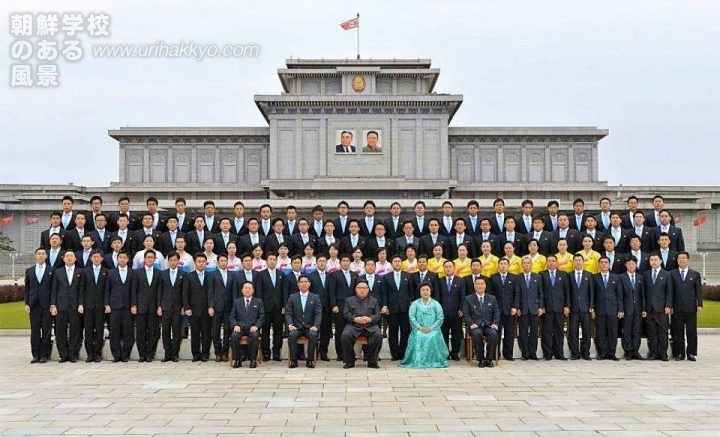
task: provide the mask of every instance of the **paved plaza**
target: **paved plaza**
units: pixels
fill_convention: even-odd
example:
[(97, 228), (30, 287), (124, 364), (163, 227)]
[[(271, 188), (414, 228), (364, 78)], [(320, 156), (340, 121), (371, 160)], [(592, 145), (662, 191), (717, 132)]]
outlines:
[(426, 435), (478, 436), (504, 432), (513, 435), (680, 435), (684, 436), (717, 435), (720, 430), (720, 335), (700, 335), (700, 355), (697, 362), (577, 361), (501, 362), (499, 367), (487, 370), (468, 366), (464, 360), (440, 370), (410, 370), (397, 368), (396, 363), (383, 359), (380, 370), (366, 369), (360, 361), (357, 368), (345, 371), (337, 361), (319, 363), (317, 369), (287, 369), (287, 361), (264, 363), (257, 369), (230, 369), (226, 363), (182, 361), (178, 363), (65, 363), (30, 364), (28, 337), (4, 331), (0, 337), (0, 435), (20, 434), (85, 435), (106, 434), (129, 435), (178, 434), (221, 435), (237, 434), (302, 436), (311, 434), (344, 436), (369, 434), (413, 436)]

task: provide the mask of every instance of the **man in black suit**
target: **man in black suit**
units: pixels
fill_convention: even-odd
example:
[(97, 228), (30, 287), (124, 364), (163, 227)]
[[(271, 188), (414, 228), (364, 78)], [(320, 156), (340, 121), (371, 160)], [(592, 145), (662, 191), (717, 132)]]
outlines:
[(642, 272), (638, 271), (637, 266), (637, 260), (633, 255), (629, 255), (625, 260), (626, 270), (625, 274), (620, 275), (620, 282), (622, 286), (623, 294), (623, 303), (624, 315), (623, 320), (622, 345), (624, 352), (624, 358), (627, 360), (642, 360), (639, 350), (642, 337), (642, 331), (641, 327), (642, 315), (641, 315), (645, 308), (644, 283)]
[(337, 153), (348, 154), (352, 154), (356, 153), (356, 147), (353, 143), (353, 132), (349, 131), (343, 130), (340, 136), (340, 144), (337, 144), (335, 151)]
[[(134, 233), (128, 226), (129, 220), (127, 215), (121, 214), (117, 220), (117, 231), (111, 234), (111, 239), (116, 236), (121, 238), (123, 243), (122, 248), (128, 255), (132, 259), (134, 256), (136, 249), (135, 237)], [(143, 242), (140, 242), (141, 247)]]
[[(640, 238), (641, 246), (643, 252), (650, 253), (657, 250), (657, 240), (654, 229), (645, 225), (645, 216), (641, 211), (637, 211), (634, 215), (634, 227), (630, 230)], [(639, 259), (637, 263), (640, 263)]]
[(118, 267), (109, 271), (105, 292), (105, 313), (110, 315), (110, 344), (114, 362), (128, 362), (134, 342), (133, 320), (130, 312), (131, 300), (131, 286), (135, 272), (128, 266), (129, 254), (121, 249), (118, 255)]
[(161, 232), (152, 228), (153, 222), (153, 217), (151, 213), (146, 213), (142, 215), (142, 228), (134, 232), (135, 244), (134, 252), (136, 253), (140, 251), (145, 249), (143, 243), (146, 236), (150, 236), (152, 237), (156, 247), (161, 234)]
[(85, 268), (81, 279), (80, 292), (80, 304), (79, 311), (84, 319), (85, 341), (85, 347), (87, 355), (86, 362), (101, 362), (104, 337), (105, 313), (104, 302), (108, 276), (108, 269), (102, 266), (103, 254), (100, 249), (93, 249), (91, 256), (91, 265)]
[[(440, 244), (443, 248), (443, 252), (446, 256), (448, 252), (448, 236), (444, 235), (440, 232), (440, 220), (431, 217), (428, 224), (429, 233), (420, 237), (418, 249), (418, 255), (425, 255), (429, 257), (433, 257), (433, 249), (436, 244)], [(453, 229), (452, 233), (447, 234), (454, 236), (455, 230)], [(454, 227), (451, 223), (451, 229)]]
[(612, 237), (615, 243), (615, 247), (618, 252), (623, 254), (629, 252), (629, 239), (634, 233), (630, 230), (622, 228), (621, 215), (615, 211), (610, 214), (610, 227), (605, 232), (605, 237)]
[(367, 283), (359, 280), (354, 284), (355, 295), (349, 296), (343, 301), (344, 326), (340, 337), (343, 351), (342, 356), (344, 360), (344, 369), (355, 367), (355, 354), (354, 350), (355, 340), (361, 335), (366, 337), (368, 342), (367, 346), (368, 368), (380, 368), (377, 361), (382, 344), (382, 333), (379, 325), (381, 320), (380, 308), (377, 299), (369, 295), (369, 288)]
[(230, 232), (231, 228), (231, 223), (229, 218), (223, 216), (219, 221), (220, 232), (214, 235), (214, 243), (213, 252), (217, 255), (223, 254), (227, 254), (227, 245), (231, 242), (236, 243), (237, 239), (237, 235)]
[(659, 249), (655, 252), (659, 253), (661, 261), (661, 265), (664, 270), (670, 271), (675, 270), (678, 266), (677, 258), (678, 252), (671, 249), (670, 244), (671, 240), (669, 235), (665, 233), (660, 233), (658, 239), (658, 243)]
[(266, 259), (267, 268), (259, 273), (256, 277), (254, 287), (258, 295), (263, 301), (263, 305), (265, 313), (264, 320), (262, 342), (263, 359), (269, 362), (271, 349), (270, 346), (270, 333), (272, 329), (272, 359), (275, 361), (281, 361), (281, 353), (284, 325), (283, 315), (285, 311), (285, 306), (288, 296), (288, 281), (284, 273), (276, 268), (277, 254), (273, 252), (269, 252)]
[(615, 244), (615, 240), (611, 235), (606, 234), (603, 241), (604, 250), (600, 255), (607, 257), (610, 263), (610, 271), (614, 274), (620, 274), (625, 273), (625, 261), (626, 257), (625, 253), (620, 253), (616, 248)]
[(586, 227), (585, 231), (581, 231), (579, 236), (579, 240), (581, 244), (578, 250), (582, 250), (582, 241), (587, 235), (593, 240), (593, 244), (592, 249), (598, 252), (603, 252), (603, 245), (604, 233), (596, 229), (597, 221), (594, 216), (586, 216)]
[[(86, 227), (89, 232), (91, 232), (96, 229), (96, 223), (98, 215), (105, 215), (102, 211), (103, 201), (102, 197), (95, 195), (91, 196), (89, 202), (92, 210), (86, 212), (86, 218), (87, 220)], [(107, 222), (107, 217), (105, 219)]]
[[(584, 258), (582, 254), (575, 254), (573, 258), (573, 272), (569, 274), (571, 303), (570, 306), (570, 320), (568, 332), (568, 341), (572, 360), (577, 360), (582, 357), (585, 360), (590, 360), (590, 320), (594, 313), (594, 292), (593, 287), (594, 281), (591, 273), (583, 269), (584, 265)], [(582, 329), (582, 341), (579, 340), (580, 329)]]
[(413, 227), (414, 231), (414, 235), (418, 238), (429, 233), (429, 218), (425, 216), (426, 206), (425, 202), (421, 200), (417, 200), (414, 205), (415, 216), (412, 220)]
[(506, 220), (509, 215), (505, 215), (505, 203), (503, 199), (498, 198), (493, 201), (493, 207), (494, 213), (490, 215), (491, 231), (492, 234), (499, 235), (505, 231), (504, 227)]
[(191, 219), (186, 212), (186, 200), (182, 197), (178, 197), (175, 201), (175, 210), (176, 208), (175, 216), (178, 222), (178, 226), (177, 229), (183, 234), (188, 232), (193, 229), (193, 223)]
[(386, 232), (387, 237), (393, 240), (403, 234), (402, 227), (403, 222), (400, 216), (402, 210), (401, 206), (399, 202), (393, 202), (390, 207), (390, 216), (384, 221)]
[(511, 242), (515, 249), (515, 254), (518, 256), (522, 256), (528, 253), (528, 240), (526, 236), (515, 231), (515, 218), (509, 215), (505, 219), (505, 231), (499, 235), (498, 241), (496, 249), (498, 252), (495, 256), (502, 256), (504, 251), (504, 247), (507, 242)]
[(61, 224), (62, 228), (66, 231), (72, 230), (75, 226), (74, 221), (74, 211), (73, 213), (74, 200), (71, 196), (65, 195), (62, 199), (62, 209)]
[(178, 236), (183, 234), (178, 230), (178, 221), (175, 216), (171, 216), (167, 218), (166, 223), (167, 230), (161, 234), (157, 242), (157, 247), (158, 251), (165, 255), (171, 252), (176, 251), (176, 240)]
[[(555, 245), (561, 239), (565, 239), (568, 245), (567, 251), (574, 254), (581, 249), (580, 231), (570, 228), (570, 220), (567, 214), (562, 213), (558, 215), (558, 229), (553, 232), (553, 234), (555, 241)], [(557, 247), (553, 248), (557, 250)]]
[(573, 203), (573, 214), (569, 216), (569, 224), (571, 228), (580, 232), (584, 231), (586, 228), (586, 217), (584, 200), (581, 198), (576, 198)]
[(616, 356), (618, 320), (624, 318), (622, 287), (619, 277), (610, 271), (610, 261), (605, 255), (599, 259), (600, 273), (594, 275), (594, 308), (596, 332), (595, 343), (598, 360), (619, 360)]
[(251, 252), (252, 247), (258, 244), (262, 247), (264, 247), (266, 237), (260, 233), (259, 220), (253, 217), (247, 220), (247, 233), (238, 237), (237, 241), (238, 243), (238, 253), (247, 253)]
[(340, 240), (340, 253), (352, 254), (358, 247), (363, 253), (363, 257), (365, 254), (365, 246), (366, 238), (360, 235), (360, 230), (359, 221), (355, 219), (350, 219), (348, 225), (349, 233)]
[(233, 297), (233, 299), (241, 297), (241, 293), (242, 285), (246, 282), (250, 282), (254, 284), (256, 276), (260, 272), (253, 270), (252, 266), (253, 254), (246, 252), (239, 256), (241, 259), (242, 269), (237, 272), (236, 279), (237, 282), (236, 293)]
[(217, 261), (218, 267), (216, 271), (208, 274), (213, 275), (213, 287), (209, 295), (209, 314), (212, 318), (212, 327), (211, 329), (214, 347), (216, 362), (228, 361), (228, 356), (230, 333), (230, 322), (229, 322), (231, 307), (234, 297), (239, 294), (239, 287), (237, 281), (236, 273), (227, 270), (228, 264), (228, 259), (227, 254), (223, 253), (217, 256)]
[(554, 359), (565, 360), (563, 343), (564, 335), (563, 327), (564, 325), (564, 317), (570, 314), (570, 285), (568, 277), (566, 273), (558, 270), (558, 261), (555, 255), (547, 255), (547, 270), (540, 273), (542, 280), (542, 287), (544, 291), (544, 305), (545, 311), (543, 315), (543, 336), (541, 345), (544, 359), (549, 361), (554, 355)]
[[(663, 196), (659, 195), (655, 195), (653, 198), (653, 211), (645, 215), (645, 222), (647, 227), (653, 228), (658, 227), (661, 222), (661, 212), (665, 209), (664, 204), (664, 200)], [(670, 224), (675, 226), (675, 220), (670, 213)]]
[(330, 295), (329, 286), (330, 276), (326, 271), (327, 255), (323, 254), (319, 254), (316, 259), (317, 270), (311, 273), (309, 276), (311, 286), (310, 291), (319, 297), (322, 307), (322, 316), (320, 325), (319, 340), (319, 352), (321, 361), (329, 361), (328, 354), (328, 350), (330, 339), (333, 335), (332, 330), (333, 315), (330, 303)]
[(108, 230), (112, 232), (117, 232), (119, 229), (119, 220), (120, 216), (125, 215), (127, 219), (127, 228), (132, 232), (133, 232), (141, 228), (141, 220), (139, 216), (129, 210), (130, 200), (126, 195), (119, 198), (118, 203), (119, 211), (111, 215), (108, 225)]
[(637, 197), (633, 195), (630, 195), (627, 200), (626, 203), (628, 207), (628, 211), (627, 211), (621, 215), (621, 225), (623, 229), (632, 230), (635, 224), (634, 220), (634, 216), (638, 211), (638, 204), (639, 202)]
[(480, 217), (478, 216), (479, 204), (476, 200), (469, 200), (466, 207), (467, 216), (465, 217), (467, 233), (474, 237), (478, 235), (480, 231)]
[(336, 239), (340, 240), (345, 236), (349, 234), (349, 222), (350, 218), (348, 217), (349, 205), (345, 200), (339, 202), (337, 206), (338, 216), (332, 222), (334, 226), (333, 234)]
[(510, 361), (514, 361), (513, 353), (517, 321), (517, 312), (519, 305), (519, 296), (518, 291), (517, 276), (508, 272), (509, 264), (509, 260), (503, 257), (498, 262), (498, 273), (493, 274), (490, 279), (491, 293), (496, 297), (498, 306), (501, 312), (501, 316), (503, 336), (503, 343), (502, 352), (503, 358)]
[(28, 268), (25, 273), (24, 308), (30, 319), (31, 336), (30, 334), (32, 359), (31, 363), (46, 363), (51, 354), (51, 315), (49, 310), (53, 284), (53, 273), (51, 268), (46, 265), (47, 252), (44, 248), (40, 247), (35, 250), (36, 264)]
[(289, 252), (292, 253), (291, 238), (284, 234), (284, 223), (282, 218), (277, 217), (272, 220), (272, 230), (265, 238), (263, 251), (266, 254), (273, 252), (278, 253), (279, 246), (284, 243), (288, 246)]
[(545, 218), (544, 225), (545, 230), (552, 232), (556, 231), (559, 227), (559, 217), (558, 219), (559, 202), (556, 200), (552, 200), (547, 203), (547, 214)]
[(385, 223), (381, 222), (377, 222), (374, 227), (373, 234), (366, 241), (364, 254), (366, 259), (377, 259), (377, 255), (380, 249), (386, 249), (387, 255), (391, 256), (395, 253), (394, 246), (394, 240), (387, 235), (386, 230), (387, 228)]
[(603, 233), (610, 228), (611, 202), (609, 198), (605, 197), (600, 199), (599, 205), (600, 207), (600, 212), (595, 215), (596, 224), (597, 230)]
[(55, 317), (55, 336), (61, 363), (69, 361), (74, 363), (77, 359), (77, 352), (80, 346), (80, 315), (78, 311), (80, 302), (80, 285), (82, 272), (75, 267), (75, 254), (71, 251), (66, 251), (63, 255), (64, 266), (54, 271), (52, 291), (50, 302), (50, 314)]
[(220, 232), (219, 223), (215, 214), (216, 210), (214, 201), (210, 200), (203, 201), (203, 207), (204, 215), (202, 215), (205, 224), (204, 229), (207, 233), (214, 234)]
[(71, 229), (66, 229), (63, 241), (63, 248), (66, 250), (71, 250), (74, 252), (79, 252), (82, 248), (81, 240), (85, 235), (89, 236), (90, 232), (85, 228), (86, 220), (85, 212), (75, 212), (74, 222), (75, 226)]
[(520, 326), (518, 341), (522, 354), (523, 360), (537, 360), (537, 350), (539, 318), (544, 312), (544, 296), (543, 283), (540, 274), (531, 272), (532, 266), (532, 259), (528, 256), (522, 257), (522, 271), (518, 278)]
[(159, 337), (158, 304), (158, 291), (160, 280), (160, 271), (153, 266), (156, 258), (155, 250), (149, 249), (144, 252), (144, 267), (137, 270), (133, 277), (131, 288), (131, 313), (136, 316), (137, 336), (137, 346), (139, 357), (138, 362), (152, 362), (155, 354)]
[[(431, 271), (427, 269), (428, 265), (428, 256), (424, 255), (419, 255), (417, 258), (418, 271), (413, 273), (411, 276), (412, 282), (412, 291), (414, 296), (419, 296), (419, 290), (421, 285), (428, 282), (431, 286), (433, 300), (434, 299), (439, 301), (439, 285), (437, 273)], [(373, 272), (375, 267), (373, 262)], [(366, 263), (366, 270), (367, 268), (367, 261)]]
[(290, 237), (295, 234), (299, 232), (297, 214), (298, 216), (297, 208), (293, 205), (287, 206), (285, 211), (286, 215), (284, 222), (284, 229), (283, 231), (286, 236)]
[(211, 319), (209, 313), (209, 296), (214, 287), (213, 276), (204, 270), (207, 264), (207, 257), (202, 253), (195, 253), (194, 260), (196, 270), (186, 275), (183, 281), (183, 305), (186, 314), (190, 319), (192, 362), (200, 361), (204, 362), (208, 361), (211, 342)]
[(235, 201), (233, 208), (233, 212), (234, 216), (231, 220), (231, 227), (230, 232), (238, 236), (238, 237), (247, 233), (247, 225), (246, 220), (244, 216), (245, 212), (245, 207), (243, 201)]
[[(478, 252), (478, 257), (481, 253), (482, 249), (482, 243), (486, 241), (490, 243), (492, 255), (493, 254), (499, 257), (504, 256), (503, 249), (498, 247), (499, 241), (499, 236), (491, 233), (491, 226), (489, 218), (484, 218), (480, 220), (479, 229), (474, 239), (474, 244)], [(469, 234), (469, 227), (468, 232)]]
[(91, 257), (93, 244), (93, 240), (89, 234), (85, 234), (82, 238), (81, 243), (81, 250), (76, 251), (76, 266), (82, 269), (88, 267), (92, 264)]
[[(521, 233), (526, 235), (532, 232), (533, 228), (533, 214), (534, 204), (532, 200), (528, 199), (522, 201), (521, 207), (522, 214), (516, 218), (516, 230)], [(544, 227), (544, 222), (541, 218), (541, 222)]]
[(359, 221), (360, 231), (360, 235), (367, 239), (372, 235), (375, 225), (380, 222), (375, 216), (376, 209), (376, 205), (374, 201), (370, 200), (366, 200), (363, 205), (364, 217)]
[(315, 252), (316, 248), (317, 237), (313, 235), (309, 232), (309, 224), (308, 220), (304, 218), (300, 218), (298, 221), (298, 232), (292, 235), (291, 240), (293, 251), (292, 255), (304, 256), (305, 247), (309, 244)]
[(262, 204), (259, 209), (260, 218), (258, 222), (259, 226), (258, 232), (264, 237), (267, 237), (272, 231), (272, 206), (268, 204)]
[[(447, 200), (442, 203), (442, 216), (438, 219), (431, 219), (429, 221), (436, 220), (438, 224), (438, 228), (437, 232), (444, 236), (449, 237), (454, 234), (454, 220), (452, 216), (453, 210), (453, 203)], [(434, 232), (430, 229), (429, 227), (429, 232)]]
[(58, 234), (52, 234), (49, 239), (49, 246), (47, 250), (48, 256), (46, 262), (50, 268), (54, 270), (61, 268), (64, 264), (63, 260), (65, 251), (62, 248), (62, 236)]
[(557, 253), (557, 243), (553, 232), (544, 230), (544, 222), (542, 218), (538, 216), (533, 219), (532, 229), (526, 236), (528, 243), (530, 239), (536, 239), (538, 246), (538, 252), (546, 257), (551, 254)]
[(349, 270), (350, 262), (350, 256), (344, 253), (340, 258), (340, 269), (332, 273), (329, 278), (329, 295), (330, 307), (335, 320), (335, 347), (337, 355), (337, 361), (343, 361), (343, 346), (341, 342), (341, 334), (345, 328), (346, 320), (345, 316), (342, 310), (344, 308), (345, 300), (353, 295), (357, 279), (357, 274)]
[[(689, 254), (682, 250), (678, 255), (678, 269), (671, 272), (672, 286), (674, 293), (672, 322), (673, 354), (677, 362), (686, 358), (691, 361), (695, 361), (697, 353), (697, 315), (702, 312), (703, 307), (702, 294), (702, 279), (700, 274), (695, 270), (689, 268)], [(687, 350), (685, 346), (685, 338), (687, 334)]]
[(248, 336), (248, 357), (250, 361), (250, 368), (254, 368), (258, 365), (256, 360), (260, 335), (260, 330), (265, 323), (264, 319), (265, 313), (263, 305), (263, 300), (257, 297), (253, 297), (254, 291), (253, 283), (245, 282), (242, 286), (241, 292), (242, 297), (234, 299), (232, 309), (230, 315), (230, 323), (233, 330), (230, 341), (233, 357), (233, 368), (238, 368), (242, 366), (242, 355), (240, 343), (241, 336)]
[(309, 277), (303, 274), (298, 279), (298, 284), (299, 292), (291, 295), (288, 299), (285, 309), (285, 322), (288, 328), (288, 342), (290, 350), (290, 368), (296, 368), (299, 355), (297, 340), (301, 335), (308, 339), (308, 345), (306, 367), (310, 368), (314, 368), (314, 358), (320, 327), (322, 320), (322, 304), (318, 295), (309, 292), (311, 284)]
[[(500, 311), (495, 296), (485, 293), (487, 286), (487, 279), (482, 276), (477, 276), (474, 282), (474, 292), (464, 298), (462, 309), (466, 325), (471, 336), (479, 367), (493, 367), (494, 352), (497, 346), (499, 337)], [(487, 337), (486, 351), (483, 348), (483, 336)]]
[(182, 270), (178, 269), (179, 258), (179, 254), (173, 251), (169, 253), (167, 259), (169, 268), (160, 272), (160, 280), (158, 288), (158, 308), (161, 316), (163, 349), (164, 349), (164, 358), (160, 361), (165, 362), (172, 361), (179, 362), (179, 354), (182, 338), (180, 331), (181, 316), (183, 312), (183, 282), (186, 275)]
[(110, 253), (112, 249), (110, 245), (111, 233), (106, 229), (107, 221), (107, 216), (103, 213), (98, 213), (95, 217), (95, 224), (94, 229), (89, 233), (93, 241), (93, 247), (102, 251), (103, 255)]
[[(462, 245), (466, 246), (468, 250), (467, 257), (472, 258), (476, 257), (478, 253), (474, 243), (474, 238), (465, 233), (465, 221), (461, 218), (457, 218), (455, 221), (455, 234), (449, 237), (448, 238), (446, 246), (447, 250), (444, 250), (443, 255), (448, 259), (455, 260), (458, 256), (458, 247)], [(427, 255), (432, 256), (432, 251)]]
[(146, 200), (147, 213), (151, 214), (153, 221), (151, 225), (152, 229), (162, 233), (167, 231), (167, 217), (163, 214), (158, 211), (158, 201), (156, 197), (150, 196)]
[(647, 359), (651, 360), (656, 359), (664, 361), (668, 361), (667, 351), (668, 347), (668, 319), (673, 307), (673, 296), (672, 281), (668, 272), (662, 268), (660, 254), (654, 253), (650, 255), (650, 269), (644, 273), (645, 293), (645, 309), (643, 313), (643, 318), (647, 318), (647, 332), (649, 353)]
[(50, 228), (46, 229), (41, 232), (40, 242), (40, 246), (46, 250), (50, 248), (50, 237), (54, 234), (59, 234), (62, 242), (62, 237), (64, 237), (65, 231), (61, 225), (61, 218), (62, 214), (58, 211), (53, 211), (50, 216)]
[[(462, 303), (466, 293), (465, 284), (462, 278), (455, 275), (455, 266), (452, 260), (446, 260), (443, 265), (445, 275), (445, 279), (439, 279), (440, 289), (440, 301), (444, 314), (444, 319), (441, 329), (445, 343), (451, 345), (450, 350), (450, 358), (455, 361), (459, 361), (459, 354), (463, 335), (462, 324)], [(449, 340), (452, 335), (451, 343)]]
[(660, 224), (654, 228), (656, 238), (663, 234), (667, 234), (670, 240), (669, 249), (677, 252), (685, 251), (685, 244), (683, 234), (681, 229), (671, 224), (671, 217), (669, 211), (663, 209), (660, 213)]
[(194, 229), (191, 231), (185, 234), (186, 252), (194, 255), (195, 254), (204, 251), (204, 244), (206, 240), (213, 239), (213, 233), (206, 231), (205, 226), (205, 218), (201, 215), (195, 217), (193, 221)]
[(632, 256), (636, 258), (636, 266), (638, 273), (642, 275), (649, 267), (649, 253), (643, 250), (642, 249), (641, 237), (636, 235), (632, 235), (629, 241), (630, 249), (627, 255), (628, 257)]
[(381, 313), (387, 316), (388, 324), (388, 342), (390, 349), (392, 361), (403, 360), (411, 329), (408, 315), (409, 307), (415, 296), (410, 275), (402, 270), (402, 258), (398, 255), (394, 255), (391, 260), (392, 271), (382, 277), (381, 290), (382, 294), (381, 305)]

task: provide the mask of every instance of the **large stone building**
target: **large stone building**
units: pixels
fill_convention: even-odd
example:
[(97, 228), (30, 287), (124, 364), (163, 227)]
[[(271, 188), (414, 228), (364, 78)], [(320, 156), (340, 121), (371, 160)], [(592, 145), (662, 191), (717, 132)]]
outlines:
[[(129, 195), (136, 211), (142, 210), (147, 195), (157, 196), (163, 208), (172, 208), (175, 196), (186, 196), (190, 208), (199, 208), (205, 199), (214, 199), (221, 210), (229, 210), (235, 200), (242, 199), (251, 211), (266, 202), (280, 208), (292, 203), (305, 212), (315, 204), (324, 204), (331, 212), (339, 199), (347, 199), (353, 207), (360, 207), (365, 199), (375, 199), (381, 212), (395, 199), (410, 207), (416, 199), (423, 199), (435, 211), (445, 199), (451, 199), (462, 212), (468, 199), (476, 199), (488, 211), (495, 196), (505, 198), (510, 209), (518, 208), (522, 199), (532, 198), (542, 211), (545, 201), (559, 199), (562, 209), (569, 209), (574, 198), (583, 197), (590, 209), (605, 195), (620, 209), (628, 194), (638, 195), (641, 208), (650, 208), (652, 195), (660, 193), (678, 218), (691, 251), (720, 251), (719, 217), (720, 187), (610, 186), (598, 178), (598, 143), (609, 131), (592, 127), (450, 127), (451, 120), (463, 101), (462, 95), (434, 91), (440, 69), (432, 68), (430, 60), (418, 59), (357, 60), (291, 59), (278, 72), (282, 92), (271, 95), (256, 95), (254, 101), (268, 125), (255, 127), (123, 127), (108, 132), (119, 144), (119, 180), (106, 187), (0, 185), (0, 217), (13, 214), (13, 223), (1, 229), (13, 239), (18, 250), (25, 253), (34, 249), (51, 210), (57, 209), (63, 194), (74, 195), (81, 210), (93, 194), (101, 195), (110, 211), (120, 195)], [(353, 153), (339, 153), (343, 130), (352, 133)], [(692, 226), (693, 219), (703, 214), (709, 219), (701, 228)]]

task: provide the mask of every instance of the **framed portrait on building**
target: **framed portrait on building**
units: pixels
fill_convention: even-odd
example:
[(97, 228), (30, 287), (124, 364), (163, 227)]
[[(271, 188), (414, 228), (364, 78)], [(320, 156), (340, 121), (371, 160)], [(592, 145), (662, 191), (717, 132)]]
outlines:
[(361, 150), (363, 154), (374, 154), (383, 153), (382, 130), (380, 129), (369, 129), (363, 130), (362, 143), (361, 141), (362, 146)]
[(357, 154), (356, 137), (356, 131), (349, 129), (343, 129), (341, 130), (336, 130), (335, 141), (335, 154)]

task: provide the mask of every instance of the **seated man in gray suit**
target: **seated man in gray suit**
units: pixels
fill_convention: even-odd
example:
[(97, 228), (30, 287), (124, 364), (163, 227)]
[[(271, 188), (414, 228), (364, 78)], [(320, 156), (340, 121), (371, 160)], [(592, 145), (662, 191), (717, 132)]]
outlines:
[(245, 282), (242, 287), (242, 297), (234, 299), (233, 306), (231, 312), (230, 321), (233, 331), (230, 341), (234, 360), (232, 367), (237, 368), (242, 367), (242, 357), (240, 349), (240, 339), (244, 336), (248, 336), (248, 356), (250, 360), (250, 368), (258, 367), (256, 360), (260, 333), (260, 329), (264, 322), (264, 317), (265, 313), (262, 299), (253, 297), (254, 289), (252, 282)]
[(364, 336), (368, 338), (367, 352), (369, 368), (380, 368), (377, 361), (382, 343), (382, 335), (379, 325), (381, 318), (379, 304), (376, 298), (369, 296), (369, 287), (366, 280), (358, 280), (355, 287), (356, 295), (345, 298), (343, 313), (346, 323), (341, 336), (344, 362), (344, 369), (355, 367), (355, 358), (354, 345), (357, 337)]
[(290, 351), (290, 368), (295, 368), (299, 366), (297, 362), (299, 354), (297, 340), (299, 337), (304, 336), (308, 338), (308, 351), (306, 363), (306, 367), (310, 368), (314, 368), (314, 359), (318, 336), (322, 318), (322, 306), (319, 296), (308, 291), (311, 284), (308, 275), (301, 274), (297, 281), (299, 292), (291, 294), (286, 305), (285, 320), (289, 331), (288, 340)]
[[(494, 353), (499, 339), (498, 332), (500, 321), (500, 310), (497, 304), (495, 296), (485, 293), (487, 286), (487, 278), (478, 275), (474, 281), (474, 293), (467, 296), (464, 299), (462, 310), (464, 318), (472, 337), (473, 345), (478, 361), (478, 367), (494, 367), (493, 361)], [(483, 336), (487, 336), (486, 352), (483, 351)]]

